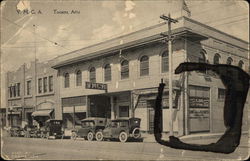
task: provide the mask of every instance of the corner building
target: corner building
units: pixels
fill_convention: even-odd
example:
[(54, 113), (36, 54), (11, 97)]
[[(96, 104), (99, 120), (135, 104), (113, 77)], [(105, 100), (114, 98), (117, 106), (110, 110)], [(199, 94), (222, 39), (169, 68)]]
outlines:
[[(82, 119), (88, 117), (127, 118), (135, 116), (141, 118), (141, 131), (153, 133), (154, 108), (159, 84), (162, 78), (166, 84), (162, 101), (163, 109), (163, 132), (169, 132), (170, 115), (168, 102), (168, 49), (167, 44), (162, 41), (161, 33), (167, 34), (167, 27), (165, 23), (161, 23), (135, 32), (68, 53), (56, 58), (52, 67), (58, 71), (58, 78), (57, 83), (59, 91), (59, 106), (62, 112), (59, 118), (63, 119), (66, 127), (71, 128)], [(225, 93), (225, 88), (218, 76), (210, 72), (188, 72), (190, 73), (175, 75), (173, 72), (173, 124), (174, 132), (180, 135), (197, 132), (223, 132), (225, 129), (223, 121), (223, 109)], [(175, 37), (173, 45), (173, 71), (181, 62), (201, 62), (227, 64), (239, 66), (249, 73), (249, 64), (248, 43), (244, 41), (186, 17), (179, 17), (178, 22), (172, 25), (172, 33)], [(243, 126), (247, 128), (247, 116), (244, 115)], [(249, 107), (247, 103), (245, 110)]]

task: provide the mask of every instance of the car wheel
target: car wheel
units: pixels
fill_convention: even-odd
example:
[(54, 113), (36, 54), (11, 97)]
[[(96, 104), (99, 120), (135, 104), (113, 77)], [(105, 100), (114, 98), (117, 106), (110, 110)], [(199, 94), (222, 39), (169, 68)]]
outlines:
[(92, 132), (89, 132), (87, 136), (88, 141), (92, 141), (94, 136)]
[(102, 131), (98, 131), (95, 136), (97, 141), (102, 141), (103, 139), (103, 135)]
[(77, 136), (76, 132), (72, 132), (71, 137), (72, 140), (76, 140)]
[(126, 142), (128, 137), (127, 133), (125, 132), (121, 132), (119, 136), (120, 143), (121, 142)]

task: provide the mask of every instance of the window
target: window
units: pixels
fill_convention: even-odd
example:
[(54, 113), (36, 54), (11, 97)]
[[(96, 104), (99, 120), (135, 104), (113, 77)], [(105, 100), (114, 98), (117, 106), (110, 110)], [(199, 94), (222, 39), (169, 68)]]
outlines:
[(26, 94), (27, 95), (31, 95), (31, 80), (30, 80), (26, 82), (27, 86), (26, 89), (27, 87)]
[(81, 86), (82, 84), (82, 73), (79, 69), (76, 73), (76, 86)]
[(242, 69), (244, 65), (244, 63), (241, 59), (238, 64), (238, 66)]
[(190, 108), (209, 108), (209, 94), (210, 89), (207, 87), (193, 86), (189, 86), (189, 104)]
[(218, 99), (225, 99), (225, 95), (226, 91), (225, 89), (218, 88)]
[(15, 98), (16, 96), (16, 87), (15, 86), (11, 87), (13, 88), (13, 92)]
[(165, 51), (162, 55), (162, 59), (161, 57), (162, 61), (162, 71), (163, 73), (168, 71), (169, 70), (168, 67), (168, 51)]
[(49, 76), (49, 92), (52, 92), (53, 90), (53, 76)]
[(129, 62), (127, 60), (123, 60), (121, 63), (121, 79), (124, 79), (129, 78)]
[(70, 82), (69, 78), (70, 79), (69, 77), (69, 73), (65, 73), (64, 78), (64, 86), (65, 88), (69, 88), (70, 84), (69, 80)]
[(90, 82), (94, 82), (95, 84), (96, 80), (96, 71), (94, 67), (92, 67), (89, 71), (90, 78)]
[(111, 68), (110, 64), (106, 64), (108, 65), (105, 65), (104, 70), (104, 77), (105, 81), (111, 81)]
[(38, 93), (42, 93), (42, 78), (39, 78), (38, 81)]
[(18, 83), (16, 84), (17, 92), (17, 96), (20, 96), (20, 83)]
[(149, 60), (148, 56), (142, 56), (140, 60), (140, 76), (144, 76), (149, 75)]
[(47, 91), (48, 84), (47, 79), (47, 77), (44, 77), (43, 80), (43, 85), (44, 89), (43, 87), (43, 92), (46, 93)]
[(9, 96), (11, 99), (12, 95), (12, 87), (10, 85), (9, 90)]
[(227, 62), (228, 65), (232, 65), (233, 59), (230, 57), (228, 57)]
[(129, 117), (129, 106), (119, 106), (119, 117)]
[(204, 50), (202, 50), (199, 55), (198, 60), (199, 63), (206, 63), (206, 59), (205, 54), (206, 56), (206, 51)]
[(219, 64), (220, 62), (219, 63), (220, 59), (220, 56), (217, 52), (214, 57), (214, 64)]

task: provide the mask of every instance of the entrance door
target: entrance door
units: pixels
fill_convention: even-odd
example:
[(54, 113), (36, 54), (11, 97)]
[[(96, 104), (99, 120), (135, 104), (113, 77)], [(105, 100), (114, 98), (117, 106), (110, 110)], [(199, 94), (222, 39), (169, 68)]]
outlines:
[(148, 118), (149, 122), (148, 123), (149, 127), (148, 131), (149, 129), (149, 133), (153, 133), (154, 131), (154, 119), (155, 109), (154, 111), (155, 104), (155, 100), (147, 100), (148, 115)]
[(210, 105), (209, 93), (210, 89), (208, 87), (190, 86), (189, 106), (189, 114), (188, 119), (189, 117), (189, 122), (190, 132), (208, 132), (210, 129), (210, 123), (209, 125), (210, 119), (210, 108), (209, 103)]
[(33, 114), (31, 112), (27, 112), (26, 115), (27, 120), (28, 124), (28, 125), (32, 125), (32, 118), (31, 114)]

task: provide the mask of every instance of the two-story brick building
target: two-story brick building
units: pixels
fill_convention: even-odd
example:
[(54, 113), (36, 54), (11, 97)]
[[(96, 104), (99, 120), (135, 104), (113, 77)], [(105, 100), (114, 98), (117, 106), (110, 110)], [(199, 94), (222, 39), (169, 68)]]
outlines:
[[(165, 23), (161, 23), (150, 27), (100, 43), (71, 52), (56, 58), (52, 67), (58, 71), (58, 79), (57, 81), (59, 93), (59, 110), (58, 117), (64, 120), (65, 126), (70, 128), (80, 120), (86, 117), (103, 117), (112, 118), (131, 117), (133, 116), (141, 118), (141, 130), (149, 132), (153, 130), (154, 106), (157, 93), (157, 88), (162, 78), (167, 83), (163, 99), (163, 128), (164, 132), (169, 131), (170, 114), (168, 106), (168, 49), (166, 44), (162, 42), (163, 37), (160, 33), (167, 33), (167, 28)], [(225, 130), (223, 122), (223, 102), (225, 95), (225, 88), (219, 78), (211, 72), (202, 73), (198, 72), (189, 72), (191, 73), (178, 75), (173, 74), (173, 103), (174, 107), (173, 112), (173, 119), (174, 131), (181, 135), (191, 132), (200, 132), (204, 131), (215, 132), (222, 132)], [(186, 17), (180, 17), (177, 23), (173, 24), (172, 28), (172, 32), (175, 37), (173, 45), (173, 70), (182, 62), (201, 62), (229, 64), (242, 67), (246, 72), (249, 68), (249, 58), (248, 43), (244, 41)], [(244, 116), (244, 124), (247, 125), (247, 117)]]
[(57, 75), (57, 71), (50, 67), (52, 62), (43, 62), (45, 63), (37, 62), (38, 63), (32, 62), (27, 64), (23, 64), (18, 70), (11, 72), (7, 72), (7, 77), (6, 85), (8, 88), (7, 103), (8, 119), (9, 125), (24, 126), (25, 123), (32, 124), (32, 116), (34, 117), (42, 116), (38, 119), (43, 119), (54, 118), (54, 111), (56, 108), (56, 101), (57, 99), (55, 93), (56, 90), (54, 85)]

